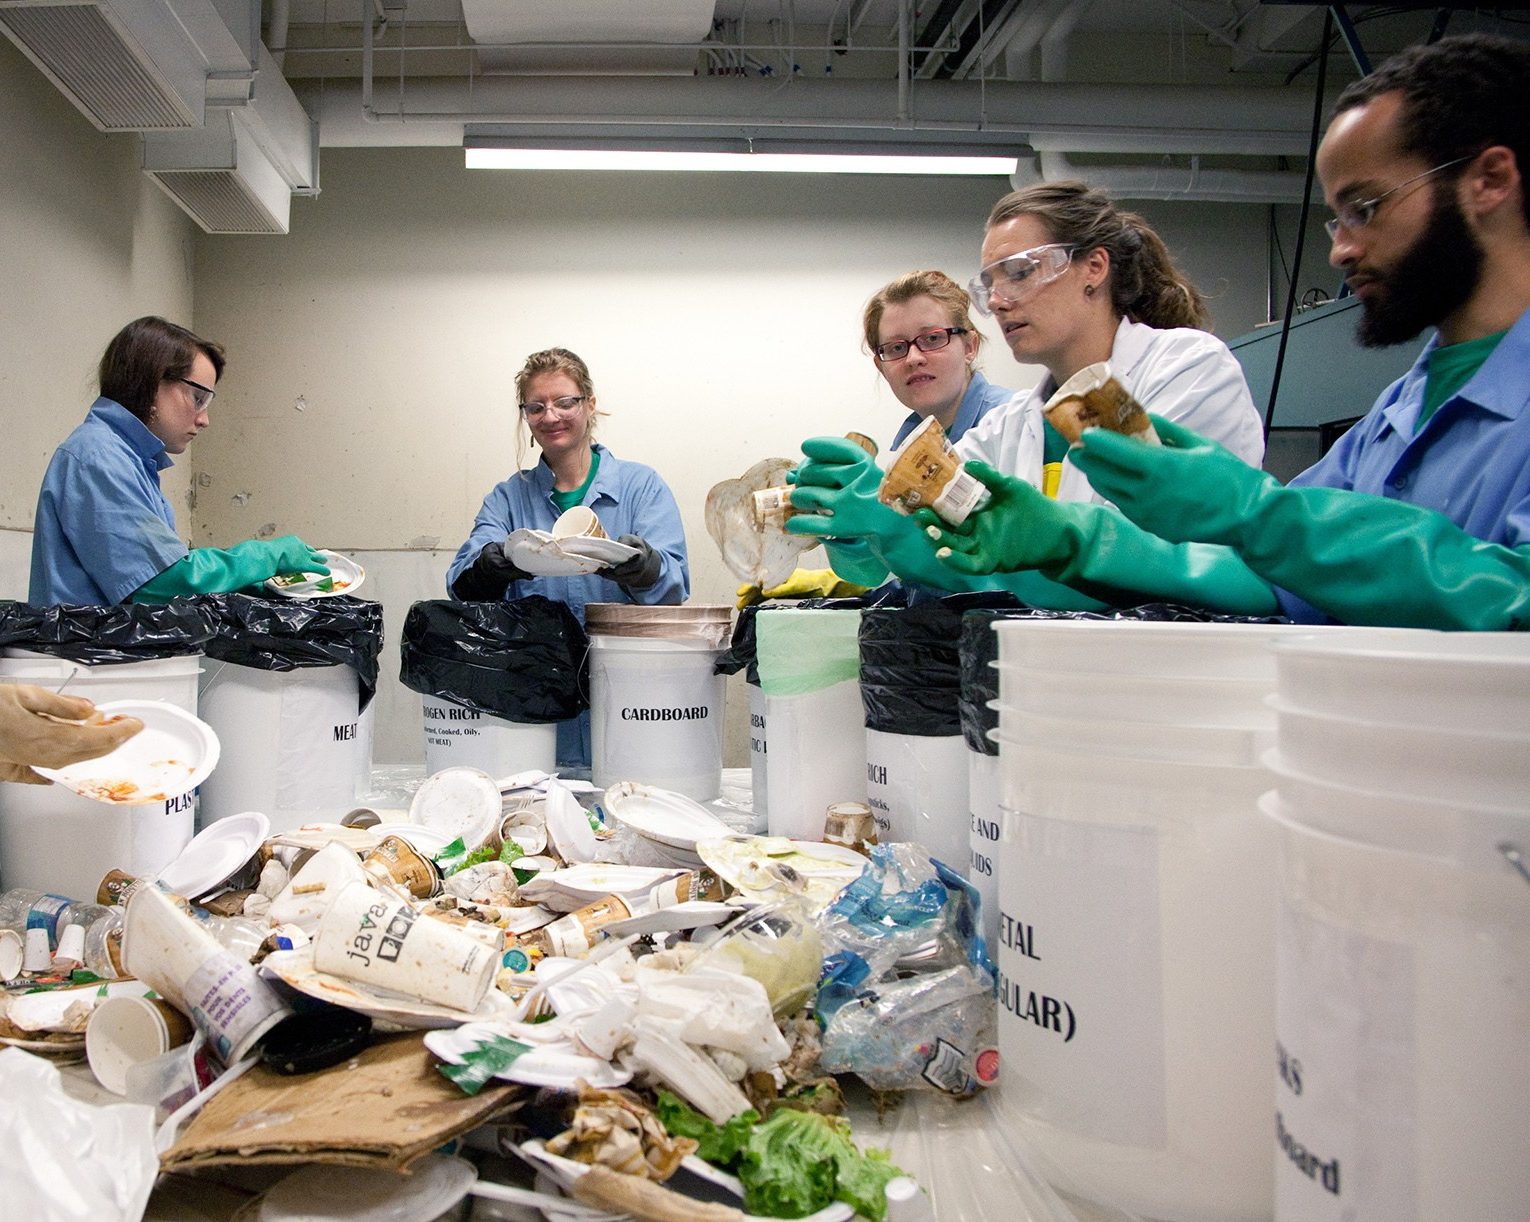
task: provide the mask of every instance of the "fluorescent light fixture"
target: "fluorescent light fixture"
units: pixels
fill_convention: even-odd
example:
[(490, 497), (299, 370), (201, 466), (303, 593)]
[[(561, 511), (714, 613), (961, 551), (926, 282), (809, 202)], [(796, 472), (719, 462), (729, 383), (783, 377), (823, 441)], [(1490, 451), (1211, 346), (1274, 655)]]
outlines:
[(465, 150), (468, 169), (825, 173), (852, 174), (964, 176), (1011, 176), (1018, 164), (1014, 156), (810, 153), (655, 151), (489, 147), (469, 147)]

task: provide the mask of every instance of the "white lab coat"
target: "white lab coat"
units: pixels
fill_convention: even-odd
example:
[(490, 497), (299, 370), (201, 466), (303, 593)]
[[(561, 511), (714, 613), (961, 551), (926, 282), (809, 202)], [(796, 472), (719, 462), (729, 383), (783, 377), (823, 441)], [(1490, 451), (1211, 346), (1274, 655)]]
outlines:
[[(1260, 465), (1264, 452), (1262, 424), (1240, 366), (1224, 343), (1207, 332), (1186, 328), (1162, 330), (1121, 319), (1109, 358), (1113, 375), (1147, 409), (1219, 443), (1255, 467)], [(991, 411), (955, 444), (963, 460), (980, 460), (1001, 471), (1041, 488), (1044, 445), (1042, 406), (1057, 387), (1050, 375), (1039, 387), (1019, 392)], [(1070, 460), (1064, 459), (1057, 500), (1105, 503)]]

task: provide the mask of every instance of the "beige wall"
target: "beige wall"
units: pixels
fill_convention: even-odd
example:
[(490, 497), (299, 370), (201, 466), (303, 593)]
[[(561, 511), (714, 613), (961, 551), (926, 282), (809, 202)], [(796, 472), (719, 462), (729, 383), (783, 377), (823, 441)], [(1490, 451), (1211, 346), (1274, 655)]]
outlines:
[[(0, 597), (25, 597), (30, 534), (35, 510), (37, 490), (53, 449), (82, 418), (95, 395), (95, 370), (105, 344), (125, 322), (153, 312), (189, 325), (193, 317), (192, 224), (139, 169), (137, 136), (99, 134), (6, 39), (0, 38), (0, 249), (0, 402), (4, 403), (6, 444), (0, 448)], [(188, 469), (184, 460), (163, 480), (183, 533), (190, 534), (187, 509)]]

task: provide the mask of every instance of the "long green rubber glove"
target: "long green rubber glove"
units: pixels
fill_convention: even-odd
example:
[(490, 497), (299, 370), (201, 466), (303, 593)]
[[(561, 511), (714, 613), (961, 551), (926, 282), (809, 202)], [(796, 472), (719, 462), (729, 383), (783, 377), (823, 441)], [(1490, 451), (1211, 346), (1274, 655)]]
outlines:
[(1477, 539), (1439, 512), (1404, 502), (1340, 489), (1313, 487), (1289, 488), (1191, 431), (1155, 416), (1153, 421), (1164, 446), (1152, 447), (1098, 430), (1088, 430), (1071, 455), (1093, 486), (1138, 524), (1164, 538), (1200, 540), (1230, 545), (1258, 575), (1345, 623), (1478, 631), (1517, 630), (1530, 626), (1530, 548), (1511, 548)]
[(260, 583), (278, 574), (301, 572), (326, 574), (330, 571), (320, 554), (296, 536), (291, 535), (269, 540), (247, 540), (227, 549), (200, 548), (192, 550), (184, 557), (146, 582), (129, 596), (129, 602), (163, 603), (182, 596), (237, 591)]
[[(835, 571), (867, 585), (879, 569), (883, 580), (889, 571), (904, 580), (948, 592), (1005, 589), (1030, 606), (1063, 610), (1094, 610), (1102, 605), (1097, 599), (1062, 586), (1035, 572), (988, 573), (980, 577), (961, 573), (939, 562), (918, 521), (881, 503), (877, 496), (883, 474), (860, 446), (841, 437), (818, 437), (802, 443), (808, 459), (789, 476), (798, 486), (791, 496), (794, 507), (814, 511), (787, 518), (786, 531), (825, 539)], [(843, 551), (852, 549), (854, 576), (841, 567)]]
[(1056, 502), (1023, 481), (1005, 475), (980, 462), (968, 462), (965, 468), (990, 490), (990, 500), (958, 527), (946, 526), (924, 508), (916, 516), (939, 547), (935, 556), (958, 573), (971, 574), (1032, 570), (1075, 591), (1115, 606), (1159, 599), (1193, 604), (1227, 614), (1262, 616), (1280, 613), (1272, 588), (1228, 549), (1195, 544), (1175, 545), (1139, 529), (1114, 509), (1088, 502)]

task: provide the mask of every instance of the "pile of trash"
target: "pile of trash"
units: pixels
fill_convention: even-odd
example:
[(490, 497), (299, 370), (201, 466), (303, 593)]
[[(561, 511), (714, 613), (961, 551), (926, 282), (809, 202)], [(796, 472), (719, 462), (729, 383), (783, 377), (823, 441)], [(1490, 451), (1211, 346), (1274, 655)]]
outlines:
[[(46, 1146), (59, 1127), (116, 1125), (97, 1169), (69, 1168), (77, 1213), (60, 1212), (48, 1166), (32, 1163), (0, 1169), (6, 1199), (42, 1217), (140, 1215), (159, 1174), (262, 1165), (320, 1164), (270, 1185), (257, 1217), (281, 1217), (280, 1200), (422, 1198), (408, 1216), (434, 1217), (471, 1195), (538, 1208), (547, 1218), (929, 1218), (929, 1202), (884, 1152), (859, 1146), (844, 1115), (847, 1074), (878, 1092), (918, 1090), (964, 1099), (996, 1078), (994, 975), (978, 932), (976, 892), (914, 845), (845, 845), (736, 834), (709, 809), (680, 795), (629, 782), (605, 791), (538, 772), (500, 780), (456, 767), (430, 776), (414, 795), (407, 821), (383, 822), (374, 810), (275, 834), (254, 814), (210, 824), (157, 879), (108, 874), (94, 904), (17, 889), (0, 897), (0, 1087), (38, 1100), (0, 1123), (0, 1135)], [(49, 1064), (82, 1059), (123, 1106), (90, 1108), (65, 1097)]]

